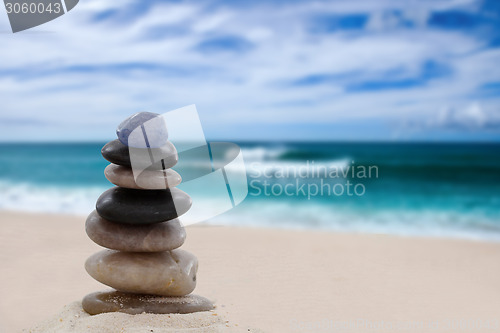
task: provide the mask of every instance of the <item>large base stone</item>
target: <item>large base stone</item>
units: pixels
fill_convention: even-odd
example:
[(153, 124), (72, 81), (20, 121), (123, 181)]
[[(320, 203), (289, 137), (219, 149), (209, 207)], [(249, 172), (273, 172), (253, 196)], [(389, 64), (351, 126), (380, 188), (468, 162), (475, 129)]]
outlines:
[(193, 254), (181, 249), (175, 249), (171, 251), (144, 253), (107, 250), (100, 251), (88, 258), (85, 264), (85, 269), (94, 279), (119, 291), (132, 293), (176, 297), (188, 295), (195, 289), (198, 264), (197, 258)]
[(82, 305), (83, 309), (88, 313), (93, 315), (110, 312), (120, 312), (130, 314), (150, 313), (157, 314), (164, 314), (175, 313), (184, 314), (203, 311), (208, 311), (214, 309), (213, 303), (206, 298), (196, 295), (190, 295), (179, 297), (168, 297), (127, 293), (116, 291), (108, 292), (96, 292), (88, 295), (83, 298)]

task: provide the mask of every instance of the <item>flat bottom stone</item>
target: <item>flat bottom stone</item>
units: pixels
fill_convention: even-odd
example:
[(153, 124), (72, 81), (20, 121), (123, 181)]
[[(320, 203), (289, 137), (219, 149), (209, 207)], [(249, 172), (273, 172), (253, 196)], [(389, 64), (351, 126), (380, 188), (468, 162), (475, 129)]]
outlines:
[(85, 311), (91, 315), (93, 315), (110, 312), (118, 312), (130, 314), (150, 313), (155, 314), (167, 314), (176, 313), (183, 314), (213, 310), (214, 306), (212, 302), (202, 296), (194, 295), (188, 295), (180, 297), (172, 297), (149, 295), (145, 295), (121, 292), (117, 291), (112, 291), (108, 292), (95, 292), (84, 297), (82, 301), (82, 306)]

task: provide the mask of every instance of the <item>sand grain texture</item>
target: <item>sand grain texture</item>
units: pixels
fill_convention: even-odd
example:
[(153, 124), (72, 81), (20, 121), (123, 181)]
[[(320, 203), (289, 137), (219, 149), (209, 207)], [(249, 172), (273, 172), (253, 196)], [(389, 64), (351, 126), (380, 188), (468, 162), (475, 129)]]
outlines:
[(212, 311), (196, 313), (185, 315), (174, 314), (170, 315), (163, 315), (145, 314), (131, 315), (120, 313), (109, 313), (91, 316), (82, 309), (80, 302), (74, 302), (62, 308), (62, 311), (48, 320), (30, 329), (22, 330), (26, 333), (85, 333), (89, 332), (108, 333), (114, 333), (118, 332), (129, 333), (149, 332), (160, 333), (188, 332), (199, 333), (205, 333), (228, 332), (229, 328), (225, 326), (224, 320), (218, 316), (214, 316)]

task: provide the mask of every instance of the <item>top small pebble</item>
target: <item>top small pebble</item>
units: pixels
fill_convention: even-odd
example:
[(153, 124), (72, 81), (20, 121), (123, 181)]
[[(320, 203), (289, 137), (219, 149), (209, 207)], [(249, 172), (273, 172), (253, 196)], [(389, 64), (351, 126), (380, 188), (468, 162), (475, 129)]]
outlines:
[(159, 114), (148, 112), (139, 112), (125, 119), (118, 127), (116, 131), (119, 141), (130, 147), (139, 148), (159, 148), (166, 144), (168, 137), (167, 127), (163, 118)]

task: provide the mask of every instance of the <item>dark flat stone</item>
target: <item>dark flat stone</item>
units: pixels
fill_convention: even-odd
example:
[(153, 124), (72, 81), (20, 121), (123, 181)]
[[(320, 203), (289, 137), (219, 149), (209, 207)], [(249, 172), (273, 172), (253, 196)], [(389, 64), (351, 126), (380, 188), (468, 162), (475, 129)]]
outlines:
[[(142, 159), (141, 164), (151, 165), (150, 169), (167, 169), (171, 168), (177, 164), (178, 158), (177, 151), (172, 143), (168, 140), (161, 148), (132, 148), (125, 145), (117, 139), (107, 143), (102, 149), (101, 153), (104, 158), (110, 162), (119, 165), (131, 167), (132, 165), (130, 157), (131, 152), (138, 158)], [(154, 156), (154, 163), (150, 163), (150, 156)]]
[(162, 222), (174, 219), (188, 211), (191, 206), (192, 201), (188, 194), (180, 190), (175, 188), (163, 190), (142, 190), (113, 187), (102, 194), (97, 201), (96, 206), (97, 213), (102, 217), (107, 220), (115, 222), (133, 224), (148, 224)]
[(139, 112), (125, 119), (118, 127), (116, 131), (119, 141), (125, 145), (130, 147), (145, 148), (149, 147), (152, 148), (158, 148), (163, 146), (167, 142), (168, 136), (167, 128), (163, 117), (158, 114), (149, 112)]
[(93, 315), (110, 312), (120, 312), (130, 314), (150, 313), (155, 314), (168, 314), (175, 313), (184, 314), (203, 311), (208, 311), (214, 309), (213, 303), (206, 298), (196, 295), (190, 295), (179, 297), (170, 297), (147, 295), (136, 294), (114, 291), (108, 292), (96, 292), (88, 295), (83, 298), (82, 305), (83, 309), (91, 315)]

